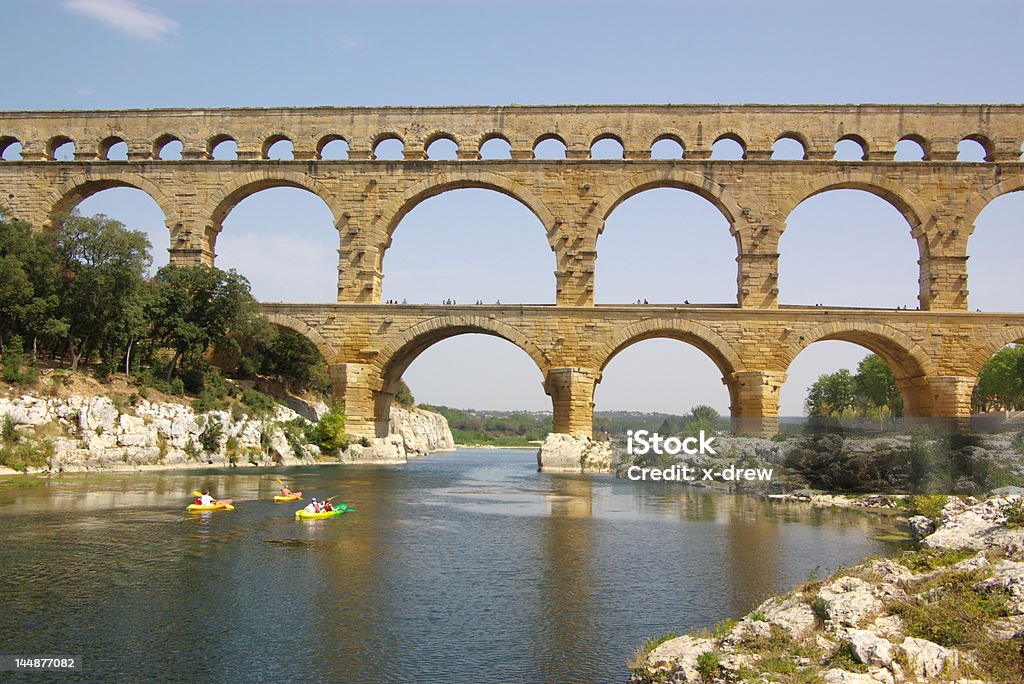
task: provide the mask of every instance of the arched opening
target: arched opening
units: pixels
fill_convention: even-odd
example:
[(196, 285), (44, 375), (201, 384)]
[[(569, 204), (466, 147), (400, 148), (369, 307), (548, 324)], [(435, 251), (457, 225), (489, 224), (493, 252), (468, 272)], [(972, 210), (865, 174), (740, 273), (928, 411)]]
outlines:
[(843, 421), (863, 423), (865, 427), (892, 426), (892, 420), (903, 416), (906, 408), (914, 406), (914, 398), (905, 399), (896, 379), (913, 374), (892, 365), (890, 360), (861, 344), (839, 340), (821, 340), (812, 343), (800, 351), (787, 370), (787, 378), (780, 391), (779, 413), (782, 424), (797, 422), (810, 417), (829, 418)]
[(923, 161), (926, 157), (926, 144), (923, 138), (916, 136), (906, 136), (896, 143), (894, 160), (906, 162), (913, 161)]
[[(543, 392), (543, 377), (540, 370), (527, 353), (509, 341), (494, 335), (469, 332), (447, 338), (416, 354), (414, 358), (404, 359), (390, 371), (391, 382), (401, 377), (413, 392), (418, 403), (463, 409), (544, 411), (552, 409), (550, 398)], [(406, 367), (398, 374), (400, 366)]]
[(555, 294), (554, 261), (543, 223), (524, 203), (493, 189), (463, 188), (446, 191), (420, 202), (403, 216), (392, 234), (391, 245), (383, 255), (383, 299), (414, 304), (436, 304), (454, 300), (457, 304), (487, 303), (553, 303)]
[(124, 224), (128, 229), (144, 232), (150, 241), (152, 259), (151, 274), (169, 262), (170, 235), (166, 223), (166, 217), (157, 202), (148, 194), (142, 190), (132, 187), (112, 187), (89, 194), (75, 205), (66, 208), (76, 208), (79, 213), (85, 216), (103, 214)]
[(480, 147), (480, 158), (484, 160), (511, 159), (511, 145), (509, 141), (501, 136), (494, 136), (486, 139)]
[(337, 301), (338, 263), (338, 235), (330, 209), (322, 199), (308, 190), (292, 187), (265, 187), (257, 190), (243, 189), (238, 200), (231, 203), (227, 215), (219, 220), (222, 228), (215, 238), (216, 265), (222, 269), (234, 269), (249, 279), (253, 295), (262, 302), (309, 302), (332, 303)]
[(684, 146), (682, 141), (678, 136), (667, 134), (656, 139), (651, 146), (651, 159), (682, 159), (684, 156)]
[(780, 302), (791, 304), (915, 309), (918, 305), (919, 251), (904, 215), (887, 201), (867, 191), (835, 188), (805, 199), (789, 216), (779, 246), (779, 278)]
[(958, 146), (958, 152), (957, 161), (962, 162), (983, 162), (990, 161), (990, 144), (986, 139), (979, 136), (969, 136), (961, 140)]
[(394, 161), (400, 161), (404, 160), (404, 142), (396, 135), (390, 134), (386, 134), (377, 138), (373, 146), (373, 159), (377, 160)]
[(972, 393), (972, 415), (982, 414), (989, 418), (993, 428), (1011, 420), (1019, 424), (1020, 415), (1024, 408), (1024, 343), (1024, 338), (1014, 343), (1004, 346), (993, 354), (978, 371), (978, 379)]
[(734, 134), (726, 134), (719, 137), (713, 144), (711, 158), (713, 160), (741, 160), (745, 158), (746, 148), (744, 141), (738, 136)]
[(663, 303), (736, 303), (736, 241), (730, 234), (730, 222), (715, 205), (692, 191), (670, 187), (655, 187), (632, 195), (615, 208), (607, 218), (597, 244), (598, 257), (595, 284), (595, 302), (608, 304)]
[(624, 159), (624, 149), (621, 140), (616, 137), (610, 135), (607, 135), (596, 138), (591, 147), (590, 154), (591, 159)]
[(283, 135), (275, 135), (267, 138), (264, 142), (261, 153), (262, 158), (268, 160), (290, 160), (294, 159), (294, 147), (292, 141)]
[(0, 158), (4, 161), (19, 161), (23, 158), (21, 157), (22, 145), (16, 138), (0, 136)]
[[(601, 380), (594, 393), (594, 432), (606, 432), (607, 428), (600, 414), (607, 412), (636, 412), (664, 414), (668, 417), (684, 417), (700, 404), (710, 407), (724, 419), (728, 419), (731, 400), (728, 387), (722, 381), (726, 373), (706, 350), (701, 349), (691, 340), (683, 338), (673, 339), (667, 332), (653, 337), (644, 337), (630, 342), (611, 356), (601, 371)], [(680, 420), (669, 420), (677, 427), (670, 432), (680, 432)]]
[(867, 145), (865, 141), (858, 136), (850, 135), (844, 137), (837, 141), (834, 147), (834, 160), (839, 161), (861, 161), (867, 158)]
[(56, 161), (73, 161), (75, 153), (75, 143), (69, 138), (65, 136), (56, 136), (49, 141), (47, 145), (47, 158)]
[(154, 158), (162, 160), (182, 160), (183, 144), (181, 140), (175, 137), (166, 137), (158, 140), (154, 146)]
[(774, 142), (772, 150), (772, 160), (805, 160), (807, 157), (805, 144), (798, 138), (793, 135), (782, 135)]
[(458, 159), (458, 146), (454, 139), (443, 136), (435, 139), (427, 146), (426, 151), (428, 159), (433, 160), (444, 160), (453, 161)]
[(210, 139), (207, 148), (207, 152), (211, 159), (220, 160), (237, 160), (237, 143), (234, 139), (227, 135), (219, 135)]
[(539, 138), (535, 143), (533, 153), (535, 159), (551, 160), (562, 159), (566, 159), (566, 144), (563, 139), (556, 135), (552, 134), (548, 134)]
[(99, 156), (101, 160), (118, 161), (127, 161), (128, 157), (128, 147), (125, 141), (118, 137), (108, 137), (100, 143), (99, 150)]
[(321, 160), (347, 160), (349, 153), (349, 144), (344, 138), (338, 135), (329, 135), (321, 139), (317, 146), (317, 158)]
[(1024, 191), (1017, 191), (997, 197), (982, 210), (975, 221), (974, 230), (967, 242), (969, 301), (971, 308), (986, 311), (1019, 312), (1023, 309), (1019, 294), (1024, 288), (1024, 275), (1017, 256), (1024, 252)]

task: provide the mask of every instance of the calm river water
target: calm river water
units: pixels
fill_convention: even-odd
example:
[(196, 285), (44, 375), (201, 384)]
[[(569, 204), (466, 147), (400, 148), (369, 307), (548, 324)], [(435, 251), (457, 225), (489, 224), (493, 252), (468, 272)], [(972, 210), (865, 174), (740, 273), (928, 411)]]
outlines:
[[(875, 537), (891, 531), (885, 522), (862, 514), (764, 502), (753, 498), (711, 494), (671, 484), (621, 482), (610, 477), (537, 474), (533, 450), (464, 450), (418, 459), (403, 467), (323, 467), (76, 475), (0, 479), (0, 595), (4, 608), (0, 654), (63, 654), (84, 656), (80, 681), (261, 681), (273, 678), (342, 682), (624, 682), (631, 651), (650, 636), (702, 628), (750, 610), (767, 595), (790, 589), (820, 566), (822, 571), (894, 548)], [(297, 504), (272, 504), (279, 473), (308, 495), (335, 495), (358, 510), (338, 519), (298, 523), (292, 516)], [(184, 513), (192, 490), (209, 486), (216, 496), (235, 498), (237, 510), (196, 516)]]

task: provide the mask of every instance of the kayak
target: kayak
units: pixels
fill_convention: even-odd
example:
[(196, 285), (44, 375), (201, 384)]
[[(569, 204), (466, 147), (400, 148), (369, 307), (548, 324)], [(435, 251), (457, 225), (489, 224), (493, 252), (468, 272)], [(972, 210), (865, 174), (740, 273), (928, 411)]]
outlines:
[(340, 504), (333, 509), (335, 510), (316, 513), (312, 513), (302, 509), (295, 512), (296, 519), (323, 519), (337, 517), (343, 514), (347, 511), (348, 507), (346, 504)]
[(302, 500), (302, 492), (296, 492), (291, 495), (285, 496), (279, 495), (275, 495), (273, 499), (275, 503), (289, 502), (293, 501)]
[(219, 510), (234, 510), (233, 500), (229, 499), (227, 500), (219, 500), (210, 505), (190, 504), (186, 510), (191, 513), (204, 512)]

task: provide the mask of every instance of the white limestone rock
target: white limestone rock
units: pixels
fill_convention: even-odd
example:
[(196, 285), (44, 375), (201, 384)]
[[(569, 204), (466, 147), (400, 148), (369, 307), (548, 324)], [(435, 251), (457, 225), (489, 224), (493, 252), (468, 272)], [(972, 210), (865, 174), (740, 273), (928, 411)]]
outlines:
[(997, 548), (1012, 552), (1024, 551), (1024, 529), (1012, 529), (1005, 526), (1006, 516), (1005, 509), (1021, 500), (1020, 496), (994, 497), (972, 506), (948, 504), (943, 513), (945, 519), (942, 525), (933, 533), (922, 540), (923, 545), (935, 548), (968, 548), (980, 550)]
[(712, 640), (690, 636), (685, 636), (669, 640), (659, 645), (648, 654), (646, 661), (647, 670), (652, 673), (665, 672), (670, 672), (674, 673), (673, 682), (703, 682), (702, 678), (696, 668), (698, 658), (704, 653), (715, 650)]
[(875, 596), (869, 583), (857, 577), (843, 576), (830, 581), (820, 588), (818, 596), (823, 603), (826, 616), (832, 627), (858, 627), (869, 618), (874, 616), (882, 610), (883, 605)]
[(455, 448), (454, 439), (446, 419), (440, 414), (417, 408), (408, 409), (392, 406), (390, 412), (390, 432), (402, 437), (406, 454), (410, 456), (419, 456), (438, 451), (451, 450)]
[(948, 649), (933, 642), (923, 639), (907, 637), (900, 646), (906, 658), (912, 673), (925, 681), (935, 681), (943, 672), (947, 666), (954, 667), (959, 661), (959, 654), (954, 650)]
[(572, 435), (561, 433), (549, 433), (537, 453), (539, 470), (550, 472), (613, 472), (613, 450), (610, 442), (596, 441), (589, 437)]

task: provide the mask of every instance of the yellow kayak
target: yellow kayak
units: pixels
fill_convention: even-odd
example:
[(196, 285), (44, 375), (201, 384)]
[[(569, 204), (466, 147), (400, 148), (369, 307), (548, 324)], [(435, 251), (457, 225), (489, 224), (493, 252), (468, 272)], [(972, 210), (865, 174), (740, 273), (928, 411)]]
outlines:
[(313, 512), (309, 512), (304, 509), (296, 511), (296, 519), (322, 519), (340, 516), (345, 513), (348, 507), (344, 504), (340, 504), (331, 511)]
[(187, 512), (194, 513), (205, 512), (219, 510), (233, 510), (234, 507), (229, 500), (208, 505), (191, 504), (186, 508)]
[(301, 492), (296, 492), (291, 495), (285, 496), (279, 495), (275, 495), (273, 499), (275, 503), (289, 502), (293, 501), (302, 500)]

